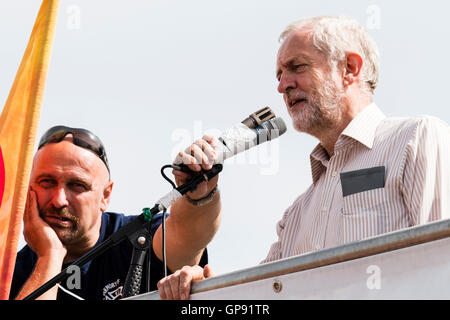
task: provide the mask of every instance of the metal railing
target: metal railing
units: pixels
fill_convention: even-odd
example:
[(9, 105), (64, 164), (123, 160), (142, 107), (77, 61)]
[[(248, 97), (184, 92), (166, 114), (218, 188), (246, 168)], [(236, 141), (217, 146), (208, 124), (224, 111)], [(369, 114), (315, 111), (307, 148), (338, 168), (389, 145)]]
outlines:
[[(343, 262), (379, 254), (413, 246), (450, 237), (450, 220), (443, 220), (424, 225), (413, 227), (363, 240), (346, 244), (341, 246), (326, 249), (284, 259), (269, 263), (263, 264), (210, 278), (193, 284), (191, 290), (191, 294), (203, 292), (232, 286), (275, 277)], [(159, 295), (157, 291), (148, 293), (129, 298), (135, 300), (154, 300), (159, 299)]]

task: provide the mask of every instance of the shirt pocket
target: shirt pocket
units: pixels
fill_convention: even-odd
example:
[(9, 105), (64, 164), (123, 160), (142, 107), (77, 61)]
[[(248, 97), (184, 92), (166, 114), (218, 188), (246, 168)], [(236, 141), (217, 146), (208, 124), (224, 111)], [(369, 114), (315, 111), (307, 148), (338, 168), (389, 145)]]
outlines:
[(389, 225), (386, 201), (385, 189), (376, 189), (373, 190), (357, 193), (343, 198), (343, 205), (340, 214), (340, 239), (342, 244), (364, 239), (388, 232), (389, 232)]

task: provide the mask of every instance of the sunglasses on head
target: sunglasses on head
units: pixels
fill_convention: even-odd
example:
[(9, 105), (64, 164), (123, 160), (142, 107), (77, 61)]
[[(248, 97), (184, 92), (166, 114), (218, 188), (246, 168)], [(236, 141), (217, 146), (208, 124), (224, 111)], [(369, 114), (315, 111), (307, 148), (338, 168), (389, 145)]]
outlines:
[(100, 139), (95, 135), (91, 132), (85, 129), (79, 128), (74, 128), (63, 126), (56, 126), (49, 129), (42, 137), (39, 143), (38, 150), (44, 146), (51, 143), (58, 143), (62, 141), (69, 134), (71, 134), (73, 138), (73, 143), (78, 146), (92, 151), (99, 156), (106, 166), (109, 173), (110, 171), (106, 154), (105, 149)]

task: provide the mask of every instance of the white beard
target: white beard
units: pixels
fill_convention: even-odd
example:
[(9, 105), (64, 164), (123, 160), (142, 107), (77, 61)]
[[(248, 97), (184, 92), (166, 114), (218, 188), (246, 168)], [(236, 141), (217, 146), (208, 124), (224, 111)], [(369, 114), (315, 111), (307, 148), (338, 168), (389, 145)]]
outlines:
[(342, 88), (338, 88), (335, 83), (330, 79), (329, 79), (318, 82), (322, 85), (315, 88), (307, 99), (306, 103), (294, 110), (289, 110), (289, 113), (293, 121), (294, 128), (298, 131), (312, 134), (315, 131), (332, 127), (336, 125), (342, 117), (342, 102), (344, 93)]

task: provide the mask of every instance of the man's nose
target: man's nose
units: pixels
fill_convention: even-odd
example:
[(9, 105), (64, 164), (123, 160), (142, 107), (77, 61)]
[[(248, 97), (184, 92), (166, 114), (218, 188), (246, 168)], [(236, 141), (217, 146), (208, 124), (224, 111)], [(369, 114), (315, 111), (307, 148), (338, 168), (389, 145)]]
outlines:
[(64, 187), (57, 187), (59, 188), (55, 188), (52, 195), (52, 203), (55, 208), (60, 208), (68, 206), (68, 202), (67, 193)]
[(281, 75), (278, 86), (278, 92), (282, 94), (288, 93), (287, 92), (288, 90), (293, 89), (296, 87), (296, 83), (294, 77), (292, 76), (288, 73), (285, 73)]

